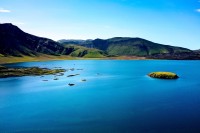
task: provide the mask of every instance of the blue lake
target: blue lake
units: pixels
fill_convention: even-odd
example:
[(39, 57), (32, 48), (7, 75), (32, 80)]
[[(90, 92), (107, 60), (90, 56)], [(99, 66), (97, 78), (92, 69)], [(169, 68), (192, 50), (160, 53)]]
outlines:
[[(57, 61), (37, 62), (19, 63), (7, 65), (13, 67), (22, 66), (27, 67), (38, 66), (44, 68), (50, 68), (61, 67), (65, 69), (75, 68), (74, 71), (67, 71), (64, 76), (58, 76), (59, 80), (55, 80), (53, 75), (41, 77), (42, 76), (32, 76), (8, 78), (0, 79), (0, 133), (57, 133), (65, 132), (66, 133), (200, 133), (200, 61), (130, 61), (108, 60), (78, 60), (76, 61)], [(145, 75), (154, 71), (169, 71), (177, 73), (180, 77), (178, 80), (167, 80), (153, 79)], [(71, 74), (81, 74), (73, 77), (66, 77)], [(68, 83), (74, 83), (76, 86), (68, 86)], [(86, 79), (86, 82), (82, 82), (81, 79)]]

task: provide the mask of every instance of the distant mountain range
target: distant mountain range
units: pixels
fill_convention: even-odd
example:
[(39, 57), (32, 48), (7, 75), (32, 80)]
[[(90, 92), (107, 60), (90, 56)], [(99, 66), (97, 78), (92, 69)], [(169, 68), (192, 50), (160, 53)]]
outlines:
[(64, 39), (57, 41), (60, 43), (65, 46), (70, 45), (76, 45), (83, 46), (88, 48), (92, 48), (99, 49), (103, 51), (110, 56), (143, 56), (152, 59), (200, 59), (200, 50), (197, 50), (193, 51), (189, 49), (185, 48), (172, 46), (155, 43), (141, 38), (120, 37), (119, 37), (115, 37), (115, 38), (108, 39), (102, 40), (104, 39), (86, 40), (64, 40)]
[(117, 37), (109, 39), (82, 40), (67, 40), (63, 39), (56, 42), (50, 39), (35, 36), (24, 32), (16, 26), (9, 24), (0, 24), (0, 56), (21, 56), (25, 55), (30, 56), (36, 56), (42, 53), (42, 54), (57, 55), (55, 56), (62, 55), (68, 55), (76, 57), (98, 58), (102, 57), (121, 56), (142, 56), (147, 58), (160, 59), (200, 59), (200, 51), (193, 51), (185, 48), (166, 45), (155, 43), (144, 39), (138, 38), (121, 37)]
[(144, 39), (138, 38), (119, 37), (118, 37), (113, 38), (104, 40), (103, 39), (87, 40), (86, 41), (82, 40), (65, 40), (57, 41), (61, 43), (61, 44), (68, 45), (66, 44), (74, 45), (78, 45), (90, 48), (94, 48), (102, 50), (106, 52), (110, 55), (123, 55), (142, 56), (148, 56), (158, 54), (171, 54), (187, 52), (191, 52), (191, 50), (184, 48), (171, 46), (154, 43), (150, 41)]

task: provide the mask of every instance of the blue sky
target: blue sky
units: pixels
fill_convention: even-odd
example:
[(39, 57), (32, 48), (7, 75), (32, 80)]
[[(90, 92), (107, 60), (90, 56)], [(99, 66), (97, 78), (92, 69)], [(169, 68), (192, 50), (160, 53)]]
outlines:
[(115, 37), (141, 37), (155, 42), (169, 45), (180, 46), (192, 49), (200, 49), (200, 1), (196, 0), (0, 0), (0, 23), (12, 23), (18, 26), (26, 32), (36, 35), (53, 39), (53, 40), (66, 39), (90, 39), (101, 38), (105, 39)]

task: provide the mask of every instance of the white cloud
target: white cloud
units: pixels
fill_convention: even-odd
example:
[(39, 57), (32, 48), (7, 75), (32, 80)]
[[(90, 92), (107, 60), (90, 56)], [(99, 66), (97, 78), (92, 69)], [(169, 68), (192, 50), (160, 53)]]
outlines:
[(200, 13), (200, 9), (195, 10)]
[(0, 13), (10, 13), (11, 11), (6, 9), (0, 8)]

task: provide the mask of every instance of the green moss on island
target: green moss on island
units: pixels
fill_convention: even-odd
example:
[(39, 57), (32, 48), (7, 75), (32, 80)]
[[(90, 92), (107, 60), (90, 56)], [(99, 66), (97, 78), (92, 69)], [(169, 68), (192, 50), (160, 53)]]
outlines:
[(67, 71), (64, 69), (54, 69), (42, 68), (36, 67), (20, 68), (9, 68), (2, 66), (0, 66), (0, 78), (14, 77), (29, 76), (34, 76), (49, 75), (55, 75), (53, 74), (61, 73)]
[(175, 79), (179, 78), (177, 74), (170, 72), (153, 72), (147, 75), (153, 78), (166, 79)]

